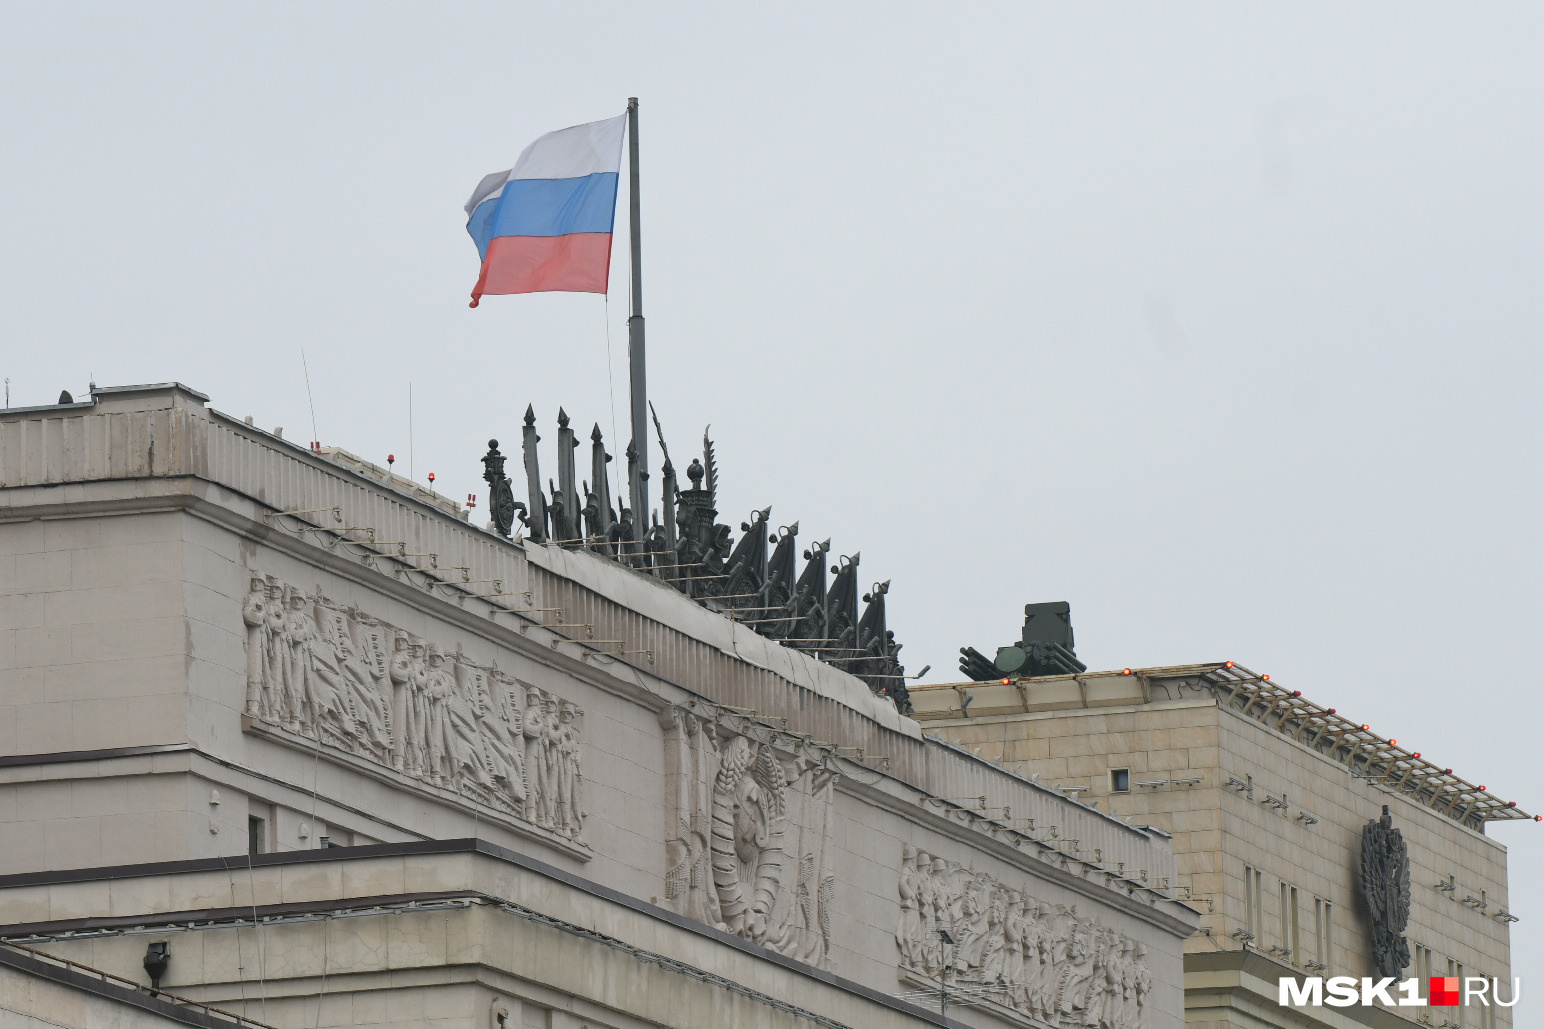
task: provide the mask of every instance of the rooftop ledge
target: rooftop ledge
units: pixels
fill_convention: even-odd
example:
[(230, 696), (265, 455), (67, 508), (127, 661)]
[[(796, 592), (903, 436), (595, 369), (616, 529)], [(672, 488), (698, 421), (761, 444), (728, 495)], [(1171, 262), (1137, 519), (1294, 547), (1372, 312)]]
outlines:
[(1236, 663), (1220, 662), (1037, 677), (1008, 677), (991, 681), (930, 684), (910, 687), (918, 721), (967, 721), (973, 718), (1153, 703), (1151, 685), (1156, 681), (1186, 680), (1214, 695), (1219, 704), (1350, 768), (1357, 777), (1412, 799), (1459, 822), (1479, 825), (1492, 820), (1540, 819), (1460, 777), (1342, 715)]

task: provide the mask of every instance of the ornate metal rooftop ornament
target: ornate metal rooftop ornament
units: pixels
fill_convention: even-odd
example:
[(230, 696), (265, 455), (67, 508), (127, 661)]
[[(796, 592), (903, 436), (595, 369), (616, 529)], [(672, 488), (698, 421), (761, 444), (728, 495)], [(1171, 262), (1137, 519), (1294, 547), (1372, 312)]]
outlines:
[(1408, 943), (1403, 935), (1408, 923), (1411, 900), (1411, 877), (1408, 851), (1400, 830), (1393, 827), (1389, 805), (1383, 805), (1381, 818), (1368, 821), (1363, 830), (1361, 860), (1361, 893), (1367, 907), (1373, 931), (1371, 939), (1374, 963), (1380, 977), (1401, 978), (1411, 959)]
[[(510, 537), (517, 516), (531, 542), (591, 550), (661, 579), (705, 606), (725, 614), (763, 635), (858, 676), (876, 693), (890, 698), (903, 714), (912, 711), (898, 645), (886, 622), (885, 599), (891, 583), (878, 583), (861, 596), (857, 578), (859, 554), (840, 558), (828, 590), (827, 571), (828, 538), (803, 549), (803, 571), (797, 568), (799, 523), (795, 522), (769, 533), (771, 507), (751, 512), (735, 544), (729, 526), (718, 522), (718, 468), (713, 441), (705, 430), (701, 459), (694, 456), (686, 470), (689, 487), (681, 490), (657, 415), (650, 406), (663, 458), (660, 508), (648, 514), (613, 505), (610, 481), (612, 462), (598, 424), (593, 427), (590, 479), (576, 483), (574, 452), (579, 444), (565, 410), (558, 413), (558, 477), (543, 494), (534, 407), (525, 411), (522, 440), (528, 504), (516, 502), (495, 439), (483, 460), (495, 532)], [(629, 443), (629, 466), (637, 462)]]
[(517, 510), (523, 523), (527, 520), (526, 506), (514, 500), (511, 481), (504, 473), (506, 457), (499, 452), (497, 439), (490, 439), (489, 444), (489, 453), (482, 459), (485, 467), (484, 478), (490, 489), (490, 511), (495, 530), (501, 535), (510, 537)]

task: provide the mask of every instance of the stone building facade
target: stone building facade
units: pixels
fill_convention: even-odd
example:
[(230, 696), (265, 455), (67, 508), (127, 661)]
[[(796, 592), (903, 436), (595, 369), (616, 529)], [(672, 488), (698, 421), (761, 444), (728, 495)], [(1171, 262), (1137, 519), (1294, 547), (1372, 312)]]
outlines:
[[(1075, 796), (1081, 802), (1173, 835), (1177, 888), (1206, 914), (1185, 953), (1187, 1023), (1200, 1026), (1398, 1025), (1417, 1020), (1485, 1029), (1512, 1024), (1510, 1008), (1475, 1004), (1454, 1008), (1284, 1010), (1278, 1003), (1280, 977), (1481, 977), (1500, 981), (1501, 1000), (1512, 999), (1506, 849), (1483, 832), (1491, 820), (1530, 817), (1508, 803), (1375, 732), (1229, 661), (1205, 665), (914, 688), (917, 716), (928, 730), (992, 762)], [(1379, 969), (1378, 918), (1369, 908), (1362, 885), (1382, 873), (1364, 865), (1364, 837), (1386, 811), (1408, 854), (1408, 911), (1395, 972)]]
[[(851, 675), (756, 634), (639, 572), (584, 552), (511, 541), (472, 525), (458, 506), (211, 410), (198, 392), (168, 384), (98, 390), (85, 402), (0, 412), (0, 1014), (103, 1026), (126, 1001), (70, 979), (95, 968), (145, 987), (157, 945), (165, 948), (157, 985), (122, 1023), (372, 1025), (533, 1027), (977, 1025), (1175, 1029), (1181, 1022), (1181, 949), (1202, 914), (1159, 881), (1177, 882), (1169, 840), (936, 740)], [(68, 975), (5, 959), (19, 945), (60, 960)], [(1026, 829), (1060, 824), (1060, 841)]]

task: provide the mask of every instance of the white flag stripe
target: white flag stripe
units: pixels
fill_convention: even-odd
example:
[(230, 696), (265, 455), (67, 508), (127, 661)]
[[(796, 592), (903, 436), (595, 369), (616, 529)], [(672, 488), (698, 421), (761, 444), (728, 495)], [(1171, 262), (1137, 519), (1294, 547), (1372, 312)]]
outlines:
[(614, 118), (570, 127), (545, 134), (529, 145), (521, 154), (507, 179), (559, 179), (580, 177), (598, 173), (619, 173), (621, 160), (621, 148), (626, 122), (626, 114)]
[(483, 177), (465, 206), (465, 211), (469, 218), (477, 206), (484, 201), (498, 196), (509, 177), (511, 170), (503, 170)]

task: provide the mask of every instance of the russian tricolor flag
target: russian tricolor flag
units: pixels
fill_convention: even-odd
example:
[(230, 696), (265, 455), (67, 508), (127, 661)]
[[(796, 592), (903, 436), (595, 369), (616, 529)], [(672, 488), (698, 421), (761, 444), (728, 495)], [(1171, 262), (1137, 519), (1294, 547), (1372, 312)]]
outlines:
[(477, 307), (483, 294), (513, 294), (543, 291), (606, 292), (626, 114), (614, 118), (575, 126), (543, 135), (523, 151), (513, 169), (485, 176), (466, 205), (468, 228), (483, 261), (470, 306)]

